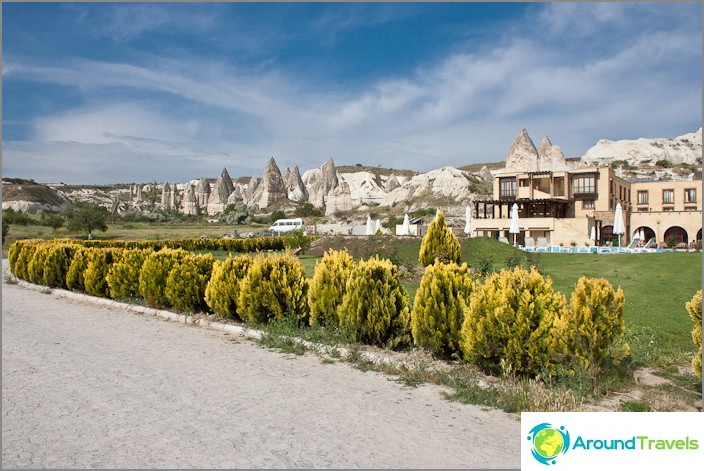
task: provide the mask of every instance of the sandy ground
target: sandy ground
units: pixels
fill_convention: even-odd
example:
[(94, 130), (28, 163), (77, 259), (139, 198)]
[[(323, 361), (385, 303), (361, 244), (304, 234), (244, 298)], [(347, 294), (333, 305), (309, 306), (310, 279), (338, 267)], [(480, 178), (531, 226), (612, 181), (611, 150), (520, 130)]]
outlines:
[(2, 468), (69, 468), (518, 468), (520, 464), (520, 424), (516, 415), (445, 401), (435, 385), (409, 389), (379, 373), (359, 371), (344, 363), (323, 364), (315, 355), (296, 356), (268, 351), (243, 338), (113, 309), (79, 303), (2, 283)]

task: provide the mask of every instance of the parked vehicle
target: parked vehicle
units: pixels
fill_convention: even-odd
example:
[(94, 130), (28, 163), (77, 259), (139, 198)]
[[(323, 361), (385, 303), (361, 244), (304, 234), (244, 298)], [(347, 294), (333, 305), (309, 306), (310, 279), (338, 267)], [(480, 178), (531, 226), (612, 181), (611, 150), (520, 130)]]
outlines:
[(305, 230), (305, 224), (302, 218), (296, 218), (294, 219), (279, 219), (268, 229), (271, 231), (278, 234), (297, 230)]

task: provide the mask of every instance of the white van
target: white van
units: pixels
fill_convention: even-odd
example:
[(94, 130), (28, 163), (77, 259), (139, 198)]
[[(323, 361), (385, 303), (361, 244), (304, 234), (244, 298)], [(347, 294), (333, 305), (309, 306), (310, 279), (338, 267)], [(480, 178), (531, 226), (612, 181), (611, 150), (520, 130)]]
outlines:
[(305, 227), (304, 222), (302, 218), (296, 218), (294, 219), (278, 219), (269, 229), (270, 231), (278, 233), (288, 232), (298, 230), (304, 231)]

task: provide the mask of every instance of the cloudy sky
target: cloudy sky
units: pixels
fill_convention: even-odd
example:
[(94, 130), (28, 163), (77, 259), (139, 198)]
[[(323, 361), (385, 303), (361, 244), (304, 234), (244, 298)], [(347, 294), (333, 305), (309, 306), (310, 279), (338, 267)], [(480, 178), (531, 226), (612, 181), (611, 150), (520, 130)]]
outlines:
[(502, 161), (520, 128), (526, 128), (536, 144), (547, 134), (567, 157), (581, 156), (599, 139), (679, 136), (702, 127), (702, 4), (696, 3), (404, 3), (271, 3), (3, 3), (2, 8), (2, 175), (30, 178), (44, 182), (95, 183), (184, 181), (204, 176), (216, 177), (224, 165), (232, 176), (260, 175), (267, 159), (273, 155), (282, 169), (298, 165), (302, 171), (319, 166), (331, 155), (338, 164), (359, 164), (426, 171), (443, 166)]

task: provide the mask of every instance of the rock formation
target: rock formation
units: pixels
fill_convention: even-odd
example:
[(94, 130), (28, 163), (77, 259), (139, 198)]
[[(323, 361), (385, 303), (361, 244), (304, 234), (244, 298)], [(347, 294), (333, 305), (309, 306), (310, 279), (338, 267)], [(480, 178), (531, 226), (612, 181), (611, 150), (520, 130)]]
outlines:
[(226, 205), (243, 203), (245, 199), (244, 191), (242, 186), (236, 183), (235, 188), (228, 198)]
[(259, 180), (256, 176), (252, 176), (249, 181), (247, 185), (246, 191), (243, 195), (245, 204), (249, 204), (252, 200), (257, 187), (259, 184)]
[(392, 173), (388, 178), (384, 186), (384, 189), (387, 193), (392, 191), (401, 186), (401, 185), (394, 173)]
[(673, 164), (688, 164), (701, 165), (702, 153), (702, 128), (695, 132), (672, 138), (665, 138), (626, 140), (612, 141), (603, 139), (598, 141), (596, 145), (589, 149), (581, 159), (582, 163), (588, 165), (607, 164), (615, 160), (622, 160), (631, 165), (649, 164), (653, 165), (660, 160), (666, 160)]
[(349, 185), (345, 182), (341, 182), (332, 190), (326, 195), (325, 215), (329, 216), (338, 212), (351, 211), (354, 207), (351, 197), (351, 193)]
[(316, 207), (321, 208), (325, 206), (328, 193), (332, 190), (337, 187), (338, 183), (337, 171), (333, 159), (329, 158), (321, 168), (309, 170), (302, 175), (302, 180), (308, 190), (309, 197), (308, 200)]
[(480, 178), (486, 182), (493, 182), (493, 178), (494, 178), (492, 174), (484, 164), (478, 173), (479, 178)]
[(518, 171), (538, 171), (538, 153), (533, 142), (525, 129), (521, 129), (510, 148), (506, 157), (506, 162), (505, 171), (509, 172)]
[(257, 206), (261, 209), (266, 208), (274, 202), (281, 199), (287, 198), (287, 191), (280, 171), (273, 157), (267, 163), (264, 169), (262, 181), (259, 184), (253, 194), (250, 204)]
[(308, 192), (303, 182), (298, 166), (295, 166), (293, 172), (287, 169), (288, 175), (288, 179), (284, 178), (287, 192), (287, 196), (289, 200), (300, 203), (308, 201)]
[(186, 188), (183, 195), (182, 205), (181, 209), (182, 213), (189, 215), (195, 215), (199, 214), (200, 206), (196, 195), (193, 186), (189, 184)]
[(199, 181), (196, 187), (195, 192), (199, 208), (206, 209), (209, 199), (211, 190), (210, 189), (210, 185), (207, 179), (204, 177), (199, 180)]
[(541, 141), (537, 149), (538, 157), (538, 170), (564, 170), (568, 168), (568, 166), (560, 147), (553, 145), (547, 136)]
[(165, 182), (162, 187), (161, 204), (162, 210), (167, 211), (171, 209), (171, 192), (172, 188), (169, 182)]
[(234, 191), (234, 187), (232, 181), (225, 167), (223, 170), (217, 180), (208, 200), (207, 211), (209, 215), (213, 215), (222, 211), (226, 206), (230, 194)]

